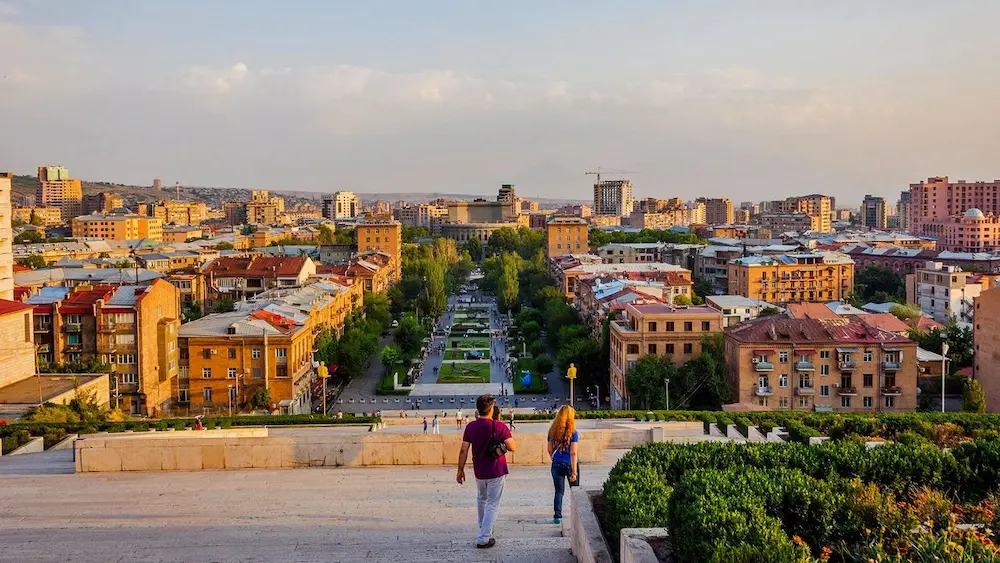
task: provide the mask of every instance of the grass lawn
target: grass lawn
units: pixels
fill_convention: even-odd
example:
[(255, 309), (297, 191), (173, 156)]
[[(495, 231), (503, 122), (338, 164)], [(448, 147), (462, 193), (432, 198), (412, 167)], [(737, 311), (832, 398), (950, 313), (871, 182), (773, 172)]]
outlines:
[[(445, 351), (444, 360), (447, 361), (459, 360), (460, 361), (466, 359), (464, 355), (467, 350), (457, 349), (450, 349)], [(490, 359), (490, 351), (486, 350), (481, 350), (479, 351), (482, 355), (482, 359)]]
[(447, 383), (488, 383), (490, 380), (490, 363), (454, 362), (444, 362), (440, 368), (437, 382), (442, 384)]
[(490, 341), (486, 338), (451, 338), (449, 341), (449, 349), (453, 349), (457, 341), (457, 347), (464, 349), (480, 348), (489, 350), (490, 346)]
[[(533, 358), (520, 358), (515, 364), (515, 372), (513, 384), (515, 393), (526, 394), (543, 394), (548, 393), (548, 385), (542, 374), (537, 373), (534, 367)], [(531, 387), (525, 388), (521, 381), (521, 370), (527, 370), (531, 372), (532, 376)]]
[(405, 384), (406, 371), (409, 365), (398, 364), (386, 375), (381, 379), (376, 389), (376, 395), (409, 395), (409, 390), (400, 389), (396, 391), (393, 386), (393, 374), (398, 373), (398, 383)]

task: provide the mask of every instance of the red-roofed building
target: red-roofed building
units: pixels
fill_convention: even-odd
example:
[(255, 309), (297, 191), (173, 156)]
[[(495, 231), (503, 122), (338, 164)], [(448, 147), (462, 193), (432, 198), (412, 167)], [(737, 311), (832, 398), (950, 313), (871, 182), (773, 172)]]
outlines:
[(787, 317), (795, 319), (828, 319), (837, 318), (840, 316), (823, 303), (815, 303), (803, 302), (801, 303), (790, 303), (786, 305)]
[(916, 343), (900, 334), (867, 324), (861, 318), (865, 314), (827, 319), (768, 317), (752, 320), (725, 330), (725, 350), (731, 397), (734, 402), (761, 408), (815, 412), (897, 412), (914, 410), (917, 404), (916, 389), (918, 367)]
[(910, 326), (906, 323), (890, 313), (878, 313), (876, 314), (870, 314), (856, 315), (860, 320), (870, 326), (898, 334), (905, 337), (910, 330)]
[(206, 279), (206, 311), (215, 311), (220, 303), (225, 297), (235, 301), (243, 300), (275, 287), (296, 287), (304, 284), (308, 278), (316, 274), (316, 265), (309, 257), (267, 256), (255, 256), (251, 257), (220, 257), (210, 263), (204, 271)]
[(610, 322), (610, 356), (611, 378), (610, 385), (611, 409), (631, 408), (626, 381), (628, 372), (640, 358), (648, 354), (670, 356), (676, 365), (680, 365), (701, 353), (704, 337), (722, 332), (723, 320), (721, 311), (705, 306), (675, 306), (653, 300), (636, 300), (623, 306), (623, 318)]

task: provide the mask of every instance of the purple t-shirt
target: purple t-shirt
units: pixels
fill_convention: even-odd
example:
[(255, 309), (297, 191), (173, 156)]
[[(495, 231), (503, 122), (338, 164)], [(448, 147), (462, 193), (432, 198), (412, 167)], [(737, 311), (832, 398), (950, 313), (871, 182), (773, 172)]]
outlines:
[(480, 418), (468, 424), (465, 429), (462, 441), (471, 443), (472, 459), (475, 477), (482, 480), (497, 478), (508, 474), (507, 460), (504, 456), (494, 460), (487, 451), (488, 447), (495, 434), (496, 439), (503, 441), (512, 437), (510, 430), (503, 422), (485, 418)]

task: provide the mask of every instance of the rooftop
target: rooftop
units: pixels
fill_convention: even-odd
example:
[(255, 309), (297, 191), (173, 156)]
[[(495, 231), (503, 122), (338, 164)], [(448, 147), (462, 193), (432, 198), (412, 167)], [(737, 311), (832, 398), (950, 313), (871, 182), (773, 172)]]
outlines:
[(206, 275), (213, 275), (217, 277), (293, 277), (299, 275), (309, 258), (300, 256), (255, 256), (253, 257), (220, 257), (212, 261), (205, 270)]
[(70, 391), (79, 386), (103, 377), (107, 377), (106, 374), (42, 374), (0, 388), (0, 404), (35, 405), (41, 404), (39, 400), (41, 394), (42, 402), (52, 399)]
[(695, 306), (677, 306), (668, 304), (660, 301), (646, 300), (639, 300), (631, 303), (625, 309), (630, 310), (642, 315), (670, 315), (674, 314), (681, 315), (706, 314), (717, 315), (719, 311), (711, 307), (703, 305)]
[(777, 316), (771, 316), (752, 320), (726, 329), (726, 335), (740, 343), (755, 344), (775, 343), (806, 344), (821, 342), (864, 344), (901, 344), (912, 343), (910, 339), (892, 332), (867, 325), (856, 316), (821, 319), (804, 318), (800, 319)]
[(905, 333), (911, 329), (906, 323), (890, 313), (874, 313), (870, 314), (858, 315), (861, 320), (870, 326), (898, 333)]
[(744, 296), (736, 295), (715, 295), (715, 296), (705, 296), (706, 303), (714, 304), (719, 308), (762, 307), (760, 308), (771, 307), (776, 308), (780, 310), (781, 308), (762, 300), (749, 298)]
[(33, 307), (29, 304), (4, 299), (0, 299), (0, 315), (5, 315), (33, 309)]

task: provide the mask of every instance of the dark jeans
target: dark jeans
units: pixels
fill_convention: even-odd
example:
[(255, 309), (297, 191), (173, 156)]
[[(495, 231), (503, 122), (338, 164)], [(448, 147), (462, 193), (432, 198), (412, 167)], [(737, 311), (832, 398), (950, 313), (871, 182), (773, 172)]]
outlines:
[(555, 492), (554, 497), (554, 518), (558, 519), (562, 519), (562, 506), (567, 480), (568, 482), (568, 473), (570, 468), (569, 464), (558, 463), (554, 462), (551, 467), (551, 473), (553, 480)]

